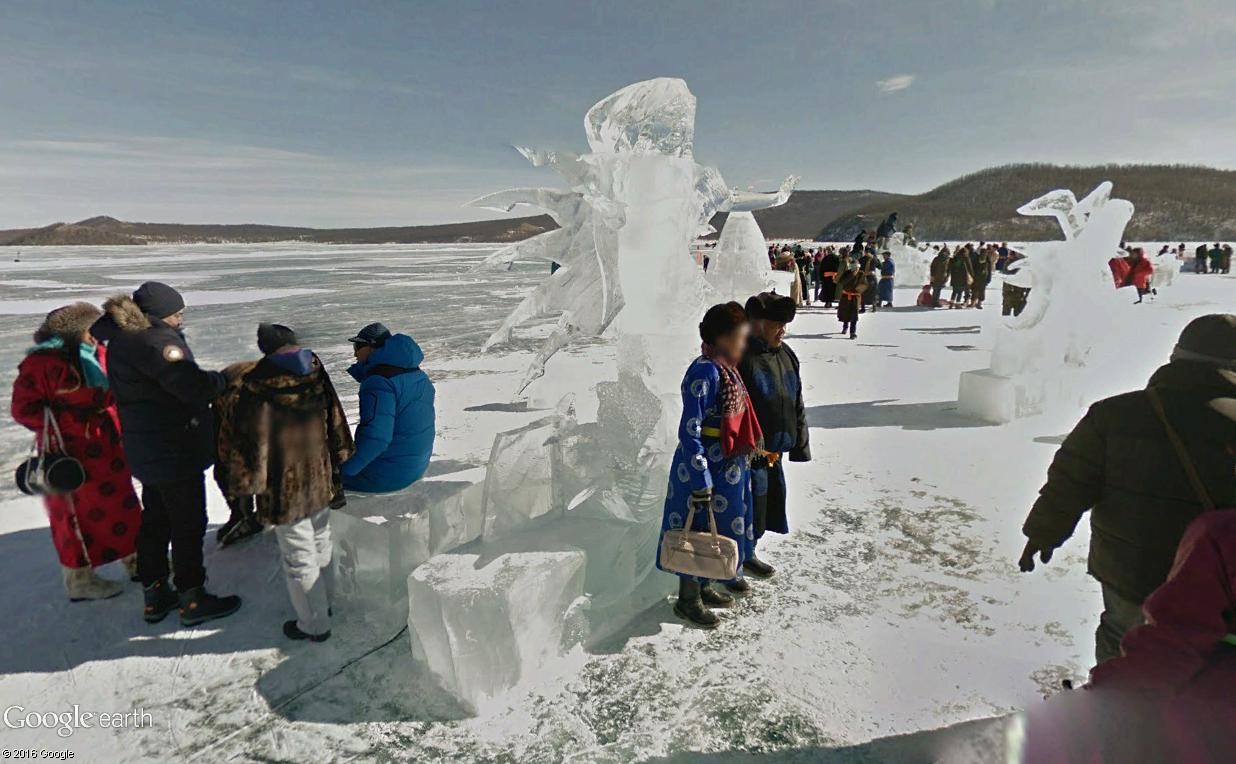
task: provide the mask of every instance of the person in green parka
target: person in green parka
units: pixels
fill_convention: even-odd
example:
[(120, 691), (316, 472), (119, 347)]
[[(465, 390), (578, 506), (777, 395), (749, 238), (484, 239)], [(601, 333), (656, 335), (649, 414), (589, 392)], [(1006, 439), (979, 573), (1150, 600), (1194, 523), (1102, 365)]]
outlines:
[(949, 273), (952, 292), (949, 303), (949, 309), (965, 307), (967, 298), (974, 281), (973, 269), (970, 257), (970, 248), (968, 244), (966, 247), (958, 250), (949, 261)]

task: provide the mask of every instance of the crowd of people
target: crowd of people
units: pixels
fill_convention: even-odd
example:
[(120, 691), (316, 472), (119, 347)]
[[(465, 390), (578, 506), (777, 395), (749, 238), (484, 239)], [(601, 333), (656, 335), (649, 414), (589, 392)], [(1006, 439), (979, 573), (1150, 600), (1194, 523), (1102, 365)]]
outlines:
[[(71, 601), (106, 599), (122, 593), (122, 583), (100, 576), (95, 569), (118, 559), (144, 592), (144, 620), (157, 624), (175, 610), (186, 627), (233, 614), (242, 606), (239, 596), (217, 596), (206, 589), (203, 543), (207, 527), (205, 470), (210, 467), (232, 513), (216, 537), (225, 547), (273, 525), (295, 619), (284, 622), (283, 633), (290, 639), (320, 642), (330, 637), (332, 577), (329, 510), (346, 504), (346, 491), (381, 492), (400, 490), (424, 476), (435, 436), (434, 386), (420, 366), (424, 354), (412, 338), (374, 322), (350, 338), (356, 361), (347, 371), (359, 383), (360, 417), (354, 436), (334, 386), (320, 359), (286, 326), (264, 322), (256, 330), (260, 359), (233, 364), (220, 371), (205, 370), (196, 362), (183, 334), (185, 302), (173, 287), (152, 281), (102, 304), (76, 303), (53, 310), (36, 330), (13, 387), (11, 411), (15, 420), (36, 433), (38, 457), (25, 463), (25, 489), (43, 495), (67, 595)], [(75, 479), (53, 469), (67, 459), (78, 466)], [(133, 477), (142, 483), (141, 498), (133, 491)]]

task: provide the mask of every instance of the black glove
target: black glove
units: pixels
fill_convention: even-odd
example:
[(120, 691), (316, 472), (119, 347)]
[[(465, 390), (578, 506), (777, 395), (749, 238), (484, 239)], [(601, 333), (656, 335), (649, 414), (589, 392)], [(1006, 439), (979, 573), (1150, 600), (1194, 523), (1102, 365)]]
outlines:
[(697, 490), (692, 492), (690, 499), (691, 505), (698, 511), (706, 511), (711, 508), (713, 492), (711, 488)]

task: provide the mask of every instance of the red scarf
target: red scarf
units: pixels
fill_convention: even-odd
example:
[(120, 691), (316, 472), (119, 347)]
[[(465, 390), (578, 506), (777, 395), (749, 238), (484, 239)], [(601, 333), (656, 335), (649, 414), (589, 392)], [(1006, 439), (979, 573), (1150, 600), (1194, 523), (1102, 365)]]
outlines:
[(702, 355), (716, 365), (720, 372), (720, 383), (717, 397), (720, 421), (720, 440), (724, 456), (752, 453), (763, 440), (763, 434), (750, 401), (748, 393), (739, 373), (732, 363), (705, 342), (702, 346)]

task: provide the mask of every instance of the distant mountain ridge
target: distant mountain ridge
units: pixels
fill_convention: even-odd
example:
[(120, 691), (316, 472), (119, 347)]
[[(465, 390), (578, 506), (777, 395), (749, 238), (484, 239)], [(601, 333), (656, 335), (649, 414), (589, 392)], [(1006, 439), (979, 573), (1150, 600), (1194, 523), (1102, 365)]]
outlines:
[(1113, 182), (1113, 196), (1131, 201), (1136, 211), (1125, 233), (1129, 241), (1219, 241), (1236, 239), (1236, 171), (1184, 165), (1112, 165), (1081, 167), (1040, 164), (1020, 164), (991, 168), (962, 177), (919, 195), (880, 201), (838, 216), (813, 237), (825, 241), (851, 241), (861, 228), (874, 229), (887, 214), (897, 210), (900, 226), (912, 221), (919, 242), (938, 240), (1032, 241), (1061, 238), (1059, 227), (1053, 218), (1020, 216), (1015, 209), (1053, 189), (1068, 188), (1081, 198), (1106, 179)]
[[(754, 213), (768, 238), (851, 241), (860, 228), (874, 229), (889, 212), (898, 211), (901, 225), (913, 222), (919, 241), (974, 239), (1030, 241), (1059, 238), (1060, 232), (1052, 219), (1020, 217), (1015, 210), (1026, 202), (1056, 188), (1070, 188), (1081, 198), (1103, 180), (1113, 180), (1116, 196), (1132, 201), (1137, 209), (1126, 235), (1132, 241), (1236, 239), (1236, 171), (1180, 165), (1114, 165), (1079, 167), (1038, 164), (1021, 164), (992, 168), (964, 176), (922, 194), (909, 195), (872, 191), (797, 191), (785, 205)], [(151, 243), (253, 243), (283, 241), (344, 244), (399, 243), (516, 242), (557, 227), (548, 215), (423, 226), (325, 229), (254, 224), (210, 225), (128, 222), (105, 216), (31, 229), (0, 230), (0, 245), (17, 246), (68, 245), (129, 245)], [(718, 230), (724, 225), (724, 213), (711, 221)]]

